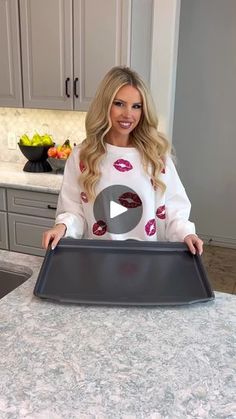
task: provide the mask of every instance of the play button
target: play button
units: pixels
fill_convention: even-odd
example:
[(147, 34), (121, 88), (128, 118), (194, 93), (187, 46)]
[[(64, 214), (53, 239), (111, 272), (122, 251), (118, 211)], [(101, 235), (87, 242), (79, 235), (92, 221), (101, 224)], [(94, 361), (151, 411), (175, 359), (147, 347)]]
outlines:
[(94, 233), (103, 231), (105, 234), (105, 231), (115, 234), (124, 234), (134, 229), (141, 219), (143, 211), (142, 202), (137, 193), (132, 189), (123, 185), (114, 185), (104, 189), (104, 190), (100, 192), (95, 201), (93, 209), (98, 229), (95, 226)]
[(119, 215), (120, 215), (128, 210), (128, 209), (119, 204), (115, 203), (117, 202), (111, 201), (110, 204), (110, 218), (113, 218), (118, 216)]

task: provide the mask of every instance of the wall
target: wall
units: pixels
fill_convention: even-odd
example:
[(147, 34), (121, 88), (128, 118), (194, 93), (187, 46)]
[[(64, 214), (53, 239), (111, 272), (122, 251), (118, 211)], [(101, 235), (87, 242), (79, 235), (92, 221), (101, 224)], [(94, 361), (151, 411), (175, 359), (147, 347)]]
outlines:
[(236, 89), (236, 56), (235, 52), (236, 32), (236, 0), (182, 0), (181, 5), (176, 87), (175, 108), (173, 131), (173, 141), (179, 162), (178, 169), (192, 203), (192, 218), (196, 221), (198, 233), (207, 240), (213, 239), (213, 243), (232, 247), (236, 247), (236, 224), (235, 220), (236, 208), (236, 122), (235, 111)]
[(0, 108), (0, 161), (24, 163), (26, 159), (21, 153), (18, 147), (14, 150), (8, 150), (8, 133), (11, 132), (15, 133), (18, 141), (22, 134), (26, 133), (31, 136), (37, 131), (40, 134), (48, 133), (52, 135), (56, 144), (62, 144), (68, 137), (72, 145), (74, 143), (79, 144), (85, 137), (85, 132), (84, 123), (86, 113), (71, 111), (45, 110), (6, 108)]
[(178, 46), (180, 7), (181, 0), (153, 0), (153, 29), (152, 46), (151, 69), (151, 91), (156, 106), (159, 122), (159, 130), (165, 133), (170, 141), (172, 141), (173, 118), (174, 110), (174, 104), (176, 77), (177, 56)]

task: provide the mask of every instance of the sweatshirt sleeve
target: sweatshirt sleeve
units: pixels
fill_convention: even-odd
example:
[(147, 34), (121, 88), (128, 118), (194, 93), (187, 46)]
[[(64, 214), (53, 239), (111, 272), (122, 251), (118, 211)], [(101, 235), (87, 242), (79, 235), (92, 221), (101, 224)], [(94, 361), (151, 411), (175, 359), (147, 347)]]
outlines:
[(79, 177), (80, 173), (79, 164), (79, 151), (77, 146), (73, 150), (66, 163), (65, 168), (62, 184), (58, 200), (55, 224), (63, 223), (67, 226), (65, 237), (80, 238), (83, 236), (85, 229), (86, 222), (84, 214), (83, 209), (81, 198), (81, 189), (79, 183)]
[(172, 160), (169, 156), (166, 162), (166, 172), (165, 176), (166, 190), (166, 239), (169, 241), (184, 241), (184, 238), (189, 234), (195, 234), (195, 227), (194, 223), (190, 222), (189, 219), (191, 207), (191, 204), (187, 196), (185, 189), (182, 184)]

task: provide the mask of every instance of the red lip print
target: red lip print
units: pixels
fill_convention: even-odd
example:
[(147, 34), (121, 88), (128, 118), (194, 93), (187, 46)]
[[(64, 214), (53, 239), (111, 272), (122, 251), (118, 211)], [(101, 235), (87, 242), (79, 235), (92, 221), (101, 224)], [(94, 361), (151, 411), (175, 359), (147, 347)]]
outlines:
[(123, 159), (119, 159), (115, 161), (113, 165), (118, 171), (122, 172), (126, 172), (132, 170), (133, 168), (132, 164), (128, 161)]
[(98, 220), (97, 223), (94, 223), (93, 227), (92, 231), (93, 229), (93, 234), (99, 236), (101, 236), (105, 234), (107, 230), (107, 226), (105, 222), (101, 220)]
[(82, 160), (81, 162), (80, 160), (79, 165), (80, 171), (83, 172), (86, 168)]
[(161, 206), (157, 209), (156, 214), (156, 216), (160, 219), (165, 219), (166, 216), (165, 211), (165, 205)]
[(80, 195), (83, 202), (86, 203), (88, 202), (88, 200), (87, 196), (85, 192), (81, 192), (81, 194)]
[(126, 192), (120, 196), (118, 200), (122, 206), (123, 206), (126, 208), (134, 208), (138, 207), (142, 205), (142, 202), (138, 195), (134, 193), (130, 192)]
[(156, 224), (155, 219), (150, 219), (152, 220), (149, 220), (145, 226), (145, 230), (147, 235), (150, 236), (154, 235), (156, 232)]
[(165, 174), (165, 167), (164, 167), (161, 172), (161, 173)]

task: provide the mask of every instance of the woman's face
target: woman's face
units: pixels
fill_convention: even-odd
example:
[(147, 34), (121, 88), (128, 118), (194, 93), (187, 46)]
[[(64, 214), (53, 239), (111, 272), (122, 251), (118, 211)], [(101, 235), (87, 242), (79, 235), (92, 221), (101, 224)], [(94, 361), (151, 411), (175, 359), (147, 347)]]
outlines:
[(130, 85), (125, 85), (119, 89), (115, 97), (111, 106), (110, 115), (112, 126), (108, 134), (109, 140), (118, 141), (122, 141), (122, 144), (127, 145), (128, 143), (129, 135), (132, 131), (138, 124), (140, 120), (142, 112), (142, 99), (139, 90), (134, 87)]

